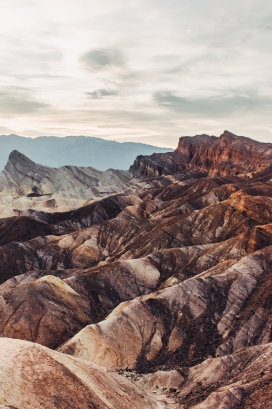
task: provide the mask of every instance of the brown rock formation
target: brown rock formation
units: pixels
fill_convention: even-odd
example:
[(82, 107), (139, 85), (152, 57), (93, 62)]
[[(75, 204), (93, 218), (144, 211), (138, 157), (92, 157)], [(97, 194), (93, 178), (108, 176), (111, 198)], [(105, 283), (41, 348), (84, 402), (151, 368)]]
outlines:
[(0, 299), (0, 321), (1, 335), (6, 337), (23, 339), (36, 342), (54, 348), (60, 345), (63, 341), (68, 339), (76, 333), (87, 324), (92, 322), (91, 317), (91, 310), (88, 299), (84, 298), (62, 280), (55, 276), (45, 275), (33, 281), (24, 282), (15, 287), (7, 288), (7, 284), (3, 286)]
[(235, 263), (221, 263), (205, 272), (174, 286), (120, 305), (102, 322), (85, 328), (63, 346), (61, 351), (89, 360), (112, 370), (127, 368), (147, 371), (153, 368), (195, 364), (201, 362), (208, 356), (225, 355), (244, 347), (272, 341), (271, 325), (272, 315), (272, 308), (270, 304), (271, 284), (271, 267), (272, 247), (245, 257)]

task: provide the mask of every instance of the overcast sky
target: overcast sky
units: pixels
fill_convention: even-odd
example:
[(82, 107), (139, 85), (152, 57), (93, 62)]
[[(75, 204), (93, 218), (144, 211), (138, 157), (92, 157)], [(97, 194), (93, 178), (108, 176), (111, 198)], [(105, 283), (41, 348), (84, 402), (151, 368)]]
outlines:
[(272, 0), (114, 0), (0, 0), (0, 134), (16, 133), (24, 136), (53, 135), (86, 135), (121, 141), (138, 141), (163, 146), (176, 147), (179, 136), (204, 133), (219, 135), (226, 129), (234, 133), (272, 143)]

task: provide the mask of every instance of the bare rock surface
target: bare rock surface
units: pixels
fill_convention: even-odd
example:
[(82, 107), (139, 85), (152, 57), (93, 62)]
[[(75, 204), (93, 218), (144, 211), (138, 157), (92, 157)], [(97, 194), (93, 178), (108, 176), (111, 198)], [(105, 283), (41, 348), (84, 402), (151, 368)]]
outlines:
[(245, 257), (231, 265), (224, 263), (213, 268), (181, 283), (148, 295), (121, 304), (102, 322), (85, 328), (60, 348), (61, 351), (89, 360), (112, 370), (129, 368), (144, 371), (163, 366), (168, 368), (172, 365), (187, 365), (200, 362), (208, 356), (223, 356), (247, 346), (268, 342), (272, 340), (270, 295), (271, 287), (271, 263), (272, 247)]
[(165, 396), (165, 402), (157, 400), (154, 396), (144, 393), (142, 389), (119, 375), (108, 373), (105, 369), (74, 358), (69, 357), (33, 343), (3, 338), (0, 342), (1, 351), (0, 394), (0, 401), (3, 407), (19, 409), (23, 408), (32, 409), (53, 409), (57, 408), (76, 409), (88, 408), (107, 409), (128, 409), (132, 408), (139, 409), (145, 408), (150, 409), (161, 409), (169, 407)]
[(46, 275), (31, 282), (25, 283), (9, 290), (2, 289), (1, 293), (0, 302), (1, 317), (0, 321), (1, 335), (6, 337), (23, 339), (37, 342), (52, 348), (56, 347), (79, 331), (84, 326), (92, 322), (91, 317), (91, 309), (88, 299), (84, 298), (62, 280), (55, 276)]
[[(149, 294), (159, 289), (170, 287), (215, 265), (220, 261), (230, 260), (230, 265), (235, 262), (239, 249), (234, 250), (235, 242), (232, 240), (219, 244), (163, 250), (141, 259), (135, 259), (119, 261), (85, 270), (78, 269), (49, 271), (45, 270), (35, 270), (12, 278), (0, 286), (0, 335), (38, 342), (49, 347), (57, 347), (75, 334), (87, 324), (99, 322), (104, 318), (117, 306), (124, 301), (131, 300), (140, 296)], [(207, 258), (207, 254), (213, 256)]]

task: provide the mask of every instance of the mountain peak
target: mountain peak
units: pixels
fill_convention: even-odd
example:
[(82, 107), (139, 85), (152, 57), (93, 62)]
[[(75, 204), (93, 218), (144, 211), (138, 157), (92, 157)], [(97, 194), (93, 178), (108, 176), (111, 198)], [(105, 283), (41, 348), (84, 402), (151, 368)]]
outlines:
[(6, 165), (3, 171), (1, 188), (12, 193), (20, 196), (39, 195), (47, 195), (62, 191), (72, 191), (96, 188), (95, 192), (88, 192), (94, 197), (101, 196), (97, 188), (116, 193), (120, 191), (121, 187), (131, 179), (131, 174), (127, 171), (112, 170), (104, 171), (98, 171), (91, 167), (84, 167), (68, 166), (57, 168), (48, 167), (35, 162), (17, 150), (13, 150), (10, 154)]
[[(3, 173), (7, 179), (7, 185), (14, 186), (20, 186), (22, 182), (28, 174), (32, 178), (35, 172), (34, 171), (36, 165), (33, 161), (23, 154), (17, 150), (13, 150), (10, 154), (8, 160), (4, 169)], [(30, 187), (30, 192), (27, 192), (31, 194), (32, 190), (31, 188)], [(20, 188), (18, 188), (20, 192), (21, 194)]]
[(236, 137), (238, 136), (233, 133), (227, 130), (225, 130), (221, 136), (228, 136), (238, 138)]
[(26, 156), (17, 150), (14, 150), (10, 153), (7, 164), (8, 165), (10, 161), (14, 167), (16, 164), (20, 164), (26, 166), (31, 167), (35, 166), (35, 162), (30, 159)]

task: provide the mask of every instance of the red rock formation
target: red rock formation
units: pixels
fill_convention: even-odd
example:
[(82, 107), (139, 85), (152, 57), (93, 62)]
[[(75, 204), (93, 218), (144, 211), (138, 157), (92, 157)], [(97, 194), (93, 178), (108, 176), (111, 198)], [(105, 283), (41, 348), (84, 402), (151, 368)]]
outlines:
[(147, 178), (170, 174), (192, 168), (197, 169), (204, 172), (210, 176), (238, 176), (246, 175), (251, 178), (253, 173), (260, 173), (270, 167), (272, 158), (272, 144), (267, 144), (254, 141), (248, 138), (238, 136), (226, 131), (218, 138), (213, 136), (203, 135), (198, 135), (194, 137), (181, 137), (177, 149), (173, 152), (166, 154), (154, 154), (151, 156), (139, 156), (130, 169), (134, 176)]

